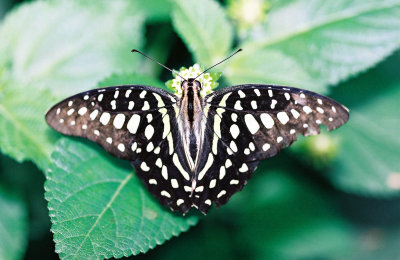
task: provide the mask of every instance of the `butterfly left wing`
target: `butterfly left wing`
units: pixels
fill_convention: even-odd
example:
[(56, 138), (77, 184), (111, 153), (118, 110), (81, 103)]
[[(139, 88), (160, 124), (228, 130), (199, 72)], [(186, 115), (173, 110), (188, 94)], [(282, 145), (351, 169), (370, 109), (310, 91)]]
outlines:
[(195, 192), (194, 202), (202, 212), (206, 212), (213, 201), (218, 206), (226, 203), (233, 194), (242, 189), (256, 168), (259, 161), (273, 156), (296, 140), (298, 133), (305, 135), (311, 135), (320, 133), (320, 125), (324, 124), (329, 130), (335, 129), (345, 123), (348, 119), (348, 110), (342, 105), (331, 99), (309, 91), (282, 86), (260, 85), (240, 85), (219, 90), (209, 95), (205, 99), (204, 117), (207, 123), (205, 132), (203, 157), (199, 161), (196, 184), (200, 192)]
[(177, 97), (170, 93), (161, 89), (147, 86), (133, 85), (111, 87), (87, 91), (68, 98), (54, 106), (46, 115), (46, 121), (54, 129), (64, 134), (69, 135), (83, 137), (95, 142), (104, 148), (107, 152), (119, 158), (131, 161), (139, 177), (160, 202), (175, 211), (180, 211), (184, 213), (190, 209), (192, 205), (187, 189), (191, 184), (191, 174), (184, 155), (178, 145), (181, 138), (176, 123)]

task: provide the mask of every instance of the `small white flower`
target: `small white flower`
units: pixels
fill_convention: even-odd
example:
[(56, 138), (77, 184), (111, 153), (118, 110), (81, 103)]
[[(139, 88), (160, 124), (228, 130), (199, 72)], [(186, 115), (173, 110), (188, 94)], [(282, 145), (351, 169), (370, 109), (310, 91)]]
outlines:
[[(197, 80), (201, 83), (202, 87), (200, 94), (203, 97), (212, 92), (211, 84), (213, 80), (212, 79), (211, 75), (209, 73), (205, 73), (196, 79)], [(193, 66), (189, 67), (189, 68), (179, 72), (179, 74), (183, 77), (187, 79), (191, 78), (195, 78), (203, 72), (201, 68), (198, 64), (194, 64)], [(181, 86), (183, 79), (178, 76), (174, 76), (176, 77), (172, 80), (172, 86), (175, 90), (174, 94), (179, 96), (182, 95), (182, 90)]]

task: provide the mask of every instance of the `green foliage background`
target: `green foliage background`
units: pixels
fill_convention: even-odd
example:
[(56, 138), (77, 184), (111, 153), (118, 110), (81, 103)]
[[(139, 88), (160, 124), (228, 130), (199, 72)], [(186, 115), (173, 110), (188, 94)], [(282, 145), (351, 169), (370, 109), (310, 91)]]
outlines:
[[(400, 0), (231, 0), (227, 1), (205, 0), (90, 1), (76, 0), (17, 1), (3, 0), (0, 4), (0, 259), (114, 258), (129, 257), (152, 259), (206, 258), (293, 259), (398, 259), (400, 255), (400, 102), (400, 8)], [(312, 90), (333, 97), (350, 108), (350, 120), (345, 126), (329, 134), (324, 131), (320, 136), (303, 138), (278, 156), (262, 163), (247, 186), (224, 207), (213, 210), (205, 217), (193, 212), (185, 217), (179, 216), (160, 206), (143, 187), (128, 163), (111, 157), (95, 145), (80, 139), (64, 137), (50, 129), (44, 121), (44, 114), (54, 103), (75, 93), (99, 86), (122, 84), (147, 84), (162, 88), (171, 75), (155, 64), (129, 52), (133, 48), (137, 48), (173, 68), (187, 67), (196, 62), (206, 67), (225, 57), (239, 47), (245, 50), (216, 69), (223, 72), (219, 87), (243, 83), (264, 83), (289, 85)]]

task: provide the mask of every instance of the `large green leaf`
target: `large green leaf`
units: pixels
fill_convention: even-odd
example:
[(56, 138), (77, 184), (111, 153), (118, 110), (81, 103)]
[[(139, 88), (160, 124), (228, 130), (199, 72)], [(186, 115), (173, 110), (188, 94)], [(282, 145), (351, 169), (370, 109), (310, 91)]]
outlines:
[(400, 63), (399, 54), (369, 73), (340, 86), (334, 93), (334, 97), (350, 107), (350, 121), (340, 129), (332, 133), (339, 141), (340, 151), (336, 160), (326, 175), (330, 179), (341, 189), (352, 192), (379, 196), (400, 195), (400, 137), (399, 133), (400, 121), (399, 111), (400, 89), (400, 77), (398, 70)]
[(171, 213), (168, 209), (161, 206), (146, 190), (128, 163), (118, 160), (95, 148), (95, 144), (89, 145), (70, 139), (61, 139), (52, 157), (54, 164), (47, 173), (46, 192), (46, 198), (49, 202), (49, 207), (56, 249), (62, 258), (106, 258), (134, 255), (144, 252), (185, 231), (197, 222), (197, 216), (182, 217)]
[(103, 0), (92, 2), (77, 0), (73, 1), (61, 0), (59, 1), (39, 1), (22, 5), (7, 17), (0, 29), (0, 66), (8, 68), (8, 73), (19, 83), (25, 83), (10, 86), (10, 88), (22, 87), (49, 88), (58, 96), (64, 97), (86, 89), (95, 85), (98, 81), (114, 72), (132, 71), (140, 58), (129, 53), (132, 48), (140, 48), (143, 41), (142, 33), (143, 19), (133, 2), (121, 0), (109, 1)]
[(33, 88), (26, 88), (23, 92), (18, 88), (13, 89), (7, 89), (0, 92), (0, 150), (20, 162), (28, 159), (33, 160), (42, 170), (46, 169), (50, 161), (50, 155), (53, 150), (53, 144), (59, 136), (55, 131), (51, 131), (46, 124), (44, 116), (46, 112), (56, 100), (52, 95), (49, 90), (36, 90)]
[[(335, 1), (315, 0), (291, 0), (284, 1), (278, 5), (273, 4), (266, 23), (261, 29), (257, 28), (241, 45), (245, 51), (239, 57), (232, 61), (227, 73), (229, 80), (235, 83), (241, 83), (256, 74), (253, 78), (258, 81), (262, 80), (266, 83), (291, 83), (297, 80), (295, 86), (322, 91), (326, 85), (335, 84), (372, 66), (383, 59), (399, 47), (400, 39), (400, 0), (384, 0), (380, 1), (372, 0), (361, 1), (355, 0), (339, 0)], [(255, 63), (254, 73), (242, 65)], [(303, 72), (309, 77), (304, 81), (304, 76), (296, 78), (303, 67)], [(285, 69), (285, 74), (281, 73), (276, 74), (277, 69), (270, 70), (271, 67)], [(260, 53), (269, 53), (262, 56), (263, 63), (260, 62)], [(277, 56), (283, 57), (279, 60)]]
[(241, 244), (254, 256), (259, 259), (319, 259), (328, 256), (333, 258), (342, 256), (348, 252), (352, 245), (352, 234), (350, 226), (340, 215), (337, 208), (328, 198), (325, 192), (309, 182), (300, 180), (294, 175), (288, 173), (288, 171), (299, 172), (299, 168), (282, 170), (282, 165), (278, 166), (281, 170), (271, 169), (271, 162), (263, 162), (255, 173), (257, 175), (238, 197), (233, 200), (229, 206), (232, 210), (231, 215), (235, 220), (237, 227), (236, 243)]
[(233, 38), (233, 34), (232, 27), (228, 21), (223, 9), (213, 0), (205, 0), (201, 1), (193, 0), (174, 0), (172, 17), (173, 19), (173, 24), (178, 33), (187, 45), (197, 61), (201, 63), (205, 66), (209, 66), (219, 61), (229, 53)]
[(145, 1), (140, 1), (138, 8), (145, 13), (147, 19), (151, 22), (156, 22), (165, 21), (170, 19), (171, 7), (171, 3), (170, 1), (160, 0), (147, 0)]
[(22, 259), (24, 255), (26, 248), (27, 236), (28, 227), (27, 214), (24, 202), (17, 196), (13, 195), (6, 191), (2, 188), (0, 188), (0, 207), (1, 211), (0, 216), (0, 259)]

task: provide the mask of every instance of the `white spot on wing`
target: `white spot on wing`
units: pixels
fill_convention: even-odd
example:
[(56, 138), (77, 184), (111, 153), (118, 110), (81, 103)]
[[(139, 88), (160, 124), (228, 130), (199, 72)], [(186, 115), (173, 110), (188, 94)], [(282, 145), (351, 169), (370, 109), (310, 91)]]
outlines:
[(221, 181), (224, 177), (226, 173), (226, 168), (223, 166), (220, 167), (219, 176), (219, 178)]
[(300, 115), (298, 111), (294, 109), (291, 109), (291, 112), (294, 118), (297, 119), (298, 119)]
[(262, 146), (263, 151), (266, 151), (270, 149), (270, 144), (266, 143)]
[(116, 108), (116, 100), (112, 100), (110, 103), (111, 105), (113, 110), (117, 109)]
[(228, 168), (233, 165), (232, 164), (232, 163), (230, 159), (227, 159), (225, 163), (225, 167)]
[(253, 115), (249, 114), (247, 114), (244, 116), (245, 122), (251, 134), (254, 134), (259, 130), (260, 126), (256, 119), (255, 119)]
[(230, 132), (233, 138), (236, 139), (238, 136), (240, 132), (239, 127), (235, 124), (233, 124), (230, 128)]
[(303, 106), (303, 111), (307, 113), (305, 114), (309, 114), (313, 111), (312, 110), (309, 106)]
[(277, 105), (277, 100), (273, 99), (272, 98), (271, 105), (271, 109), (275, 109), (276, 103)]
[(125, 148), (124, 144), (120, 143), (121, 144), (118, 144), (117, 148), (122, 152), (126, 151), (125, 150)]
[(171, 179), (171, 186), (174, 188), (179, 188), (179, 185), (177, 180), (175, 179)]
[(144, 101), (144, 106), (143, 104), (142, 110), (149, 110), (150, 108), (148, 101)]
[(69, 110), (68, 109), (67, 115), (70, 116), (72, 115), (75, 110), (72, 108)]
[(106, 140), (107, 143), (111, 144), (112, 142), (112, 138), (111, 137), (107, 137)]
[(113, 124), (116, 129), (120, 129), (122, 128), (125, 121), (125, 115), (123, 114), (117, 114), (114, 119)]
[(153, 126), (149, 124), (145, 129), (145, 135), (148, 140), (150, 140), (152, 137), (154, 133), (154, 128)]
[(145, 161), (143, 161), (140, 166), (140, 168), (144, 171), (149, 171), (150, 169)]
[(134, 106), (134, 102), (133, 101), (129, 101), (128, 108), (130, 110), (132, 110)]
[(140, 121), (141, 117), (139, 115), (136, 114), (132, 115), (132, 116), (128, 122), (127, 127), (128, 131), (133, 134), (136, 134)]
[(212, 189), (213, 188), (216, 186), (216, 179), (212, 179), (210, 182), (209, 187), (210, 188)]
[(267, 113), (262, 113), (260, 116), (260, 118), (263, 124), (267, 129), (271, 129), (274, 125), (274, 121), (272, 117)]
[(226, 194), (226, 192), (227, 191), (223, 190), (217, 195), (217, 198), (219, 198)]
[(163, 192), (162, 190), (160, 194), (163, 196), (170, 198), (171, 196), (167, 191), (163, 190)]
[(146, 95), (148, 93), (146, 92), (148, 91), (144, 90), (140, 93), (139, 97), (143, 99)]
[(238, 93), (240, 97), (240, 98), (244, 98), (246, 96), (244, 92), (241, 90), (239, 90)]
[(241, 101), (239, 100), (237, 100), (234, 106), (234, 109), (239, 110), (243, 110), (242, 106), (241, 105)]
[(278, 120), (284, 125), (289, 121), (289, 118), (286, 112), (279, 112), (277, 115)]
[(228, 147), (230, 147), (232, 151), (236, 153), (238, 150), (236, 143), (232, 140), (230, 143), (230, 146)]
[(239, 172), (242, 172), (243, 173), (248, 171), (249, 170), (247, 164), (243, 163), (241, 167), (240, 169), (239, 167)]
[(101, 115), (101, 116), (99, 120), (101, 124), (102, 123), (103, 125), (107, 125), (110, 120), (111, 117), (109, 113), (105, 112)]
[(86, 107), (82, 107), (78, 110), (78, 114), (82, 116), (87, 112), (87, 108)]
[(97, 109), (93, 111), (90, 115), (90, 119), (93, 120), (96, 118), (99, 112)]

